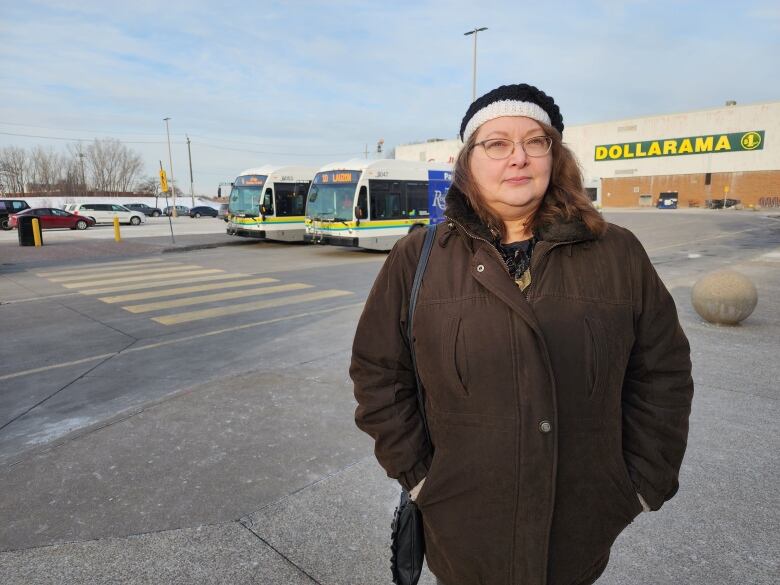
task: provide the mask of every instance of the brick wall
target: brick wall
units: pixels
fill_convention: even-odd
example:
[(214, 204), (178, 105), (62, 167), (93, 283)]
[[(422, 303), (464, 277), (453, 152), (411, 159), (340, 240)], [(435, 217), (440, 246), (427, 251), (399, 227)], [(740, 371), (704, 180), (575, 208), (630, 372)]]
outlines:
[(696, 174), (610, 178), (601, 180), (601, 198), (603, 207), (636, 207), (640, 205), (640, 195), (647, 194), (652, 195), (652, 205), (656, 203), (659, 193), (667, 191), (677, 191), (679, 195), (678, 207), (703, 206), (706, 199), (724, 199), (724, 186), (730, 187), (726, 197), (740, 200), (744, 206), (780, 207), (780, 170), (768, 171), (721, 173), (711, 173), (710, 185), (706, 185), (706, 174)]

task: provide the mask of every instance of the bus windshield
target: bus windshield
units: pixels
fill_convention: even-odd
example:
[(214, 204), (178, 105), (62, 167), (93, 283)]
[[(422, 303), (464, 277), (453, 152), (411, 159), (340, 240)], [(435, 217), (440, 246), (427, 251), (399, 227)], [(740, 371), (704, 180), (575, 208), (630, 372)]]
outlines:
[(238, 177), (235, 182), (230, 194), (229, 205), (229, 212), (232, 214), (242, 214), (256, 216), (260, 214), (260, 201), (262, 193), (262, 188), (268, 176), (260, 175), (244, 175)]
[(307, 201), (306, 212), (307, 217), (311, 219), (340, 221), (344, 222), (353, 220), (356, 187), (360, 176), (360, 171), (329, 171), (316, 174), (310, 189)]

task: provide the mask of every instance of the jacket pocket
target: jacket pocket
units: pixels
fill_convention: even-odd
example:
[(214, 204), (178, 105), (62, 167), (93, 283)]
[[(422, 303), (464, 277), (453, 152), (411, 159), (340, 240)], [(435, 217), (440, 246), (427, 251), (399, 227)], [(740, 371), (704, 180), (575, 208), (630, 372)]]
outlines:
[(590, 370), (591, 376), (588, 391), (588, 398), (592, 399), (597, 397), (604, 386), (607, 373), (608, 362), (607, 337), (606, 329), (601, 321), (588, 316), (585, 319), (585, 325), (588, 333), (589, 343), (586, 347), (589, 352)]
[(450, 317), (444, 321), (442, 330), (441, 361), (443, 365), (443, 376), (447, 385), (466, 397), (469, 393), (466, 386), (468, 378), (467, 371), (467, 354), (462, 323), (460, 317)]

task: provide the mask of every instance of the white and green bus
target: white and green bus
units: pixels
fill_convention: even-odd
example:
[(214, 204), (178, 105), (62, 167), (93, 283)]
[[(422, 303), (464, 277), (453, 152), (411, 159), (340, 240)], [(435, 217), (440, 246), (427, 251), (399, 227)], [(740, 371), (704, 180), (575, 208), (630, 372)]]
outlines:
[(442, 221), (445, 197), (451, 182), (451, 165), (444, 163), (430, 163), (390, 159), (370, 160), (353, 159), (348, 161), (326, 165), (317, 172), (309, 190), (306, 206), (306, 233), (303, 239), (308, 242), (383, 250), (390, 250), (395, 242), (415, 228)]
[(316, 171), (314, 167), (265, 165), (243, 171), (234, 181), (229, 198), (227, 234), (260, 239), (286, 241), (302, 241), (305, 231), (305, 203), (308, 190)]

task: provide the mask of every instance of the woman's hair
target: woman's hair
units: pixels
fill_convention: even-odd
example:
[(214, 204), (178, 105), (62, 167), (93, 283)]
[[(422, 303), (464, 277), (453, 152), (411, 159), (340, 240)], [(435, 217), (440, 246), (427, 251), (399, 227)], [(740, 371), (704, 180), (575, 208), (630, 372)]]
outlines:
[[(584, 190), (581, 171), (573, 154), (567, 146), (563, 144), (561, 134), (554, 128), (546, 124), (539, 122), (546, 135), (552, 139), (551, 153), (553, 158), (550, 182), (539, 207), (525, 225), (535, 234), (541, 226), (559, 221), (567, 222), (579, 218), (596, 237), (602, 235), (608, 226), (601, 215), (593, 206)], [(500, 217), (486, 205), (471, 171), (471, 155), (476, 143), (477, 132), (474, 132), (460, 151), (454, 164), (452, 184), (464, 193), (474, 211), (486, 226), (504, 235), (504, 224)]]

